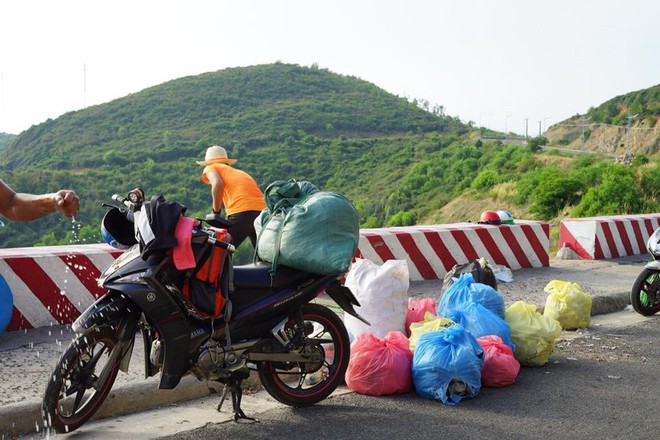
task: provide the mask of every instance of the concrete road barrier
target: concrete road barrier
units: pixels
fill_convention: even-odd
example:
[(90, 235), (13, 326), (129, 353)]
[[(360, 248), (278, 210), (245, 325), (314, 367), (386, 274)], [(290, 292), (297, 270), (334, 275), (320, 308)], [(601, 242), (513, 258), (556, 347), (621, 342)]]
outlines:
[[(357, 256), (370, 259), (380, 264), (389, 259), (402, 259), (408, 262), (411, 281), (441, 279), (454, 265), (483, 257), (493, 263), (515, 269), (548, 266), (549, 227), (547, 223), (518, 220), (514, 225), (491, 226), (469, 223), (361, 230)], [(0, 273), (6, 281), (14, 297), (14, 305), (12, 317), (6, 331), (11, 331), (71, 323), (105, 291), (97, 286), (98, 276), (123, 252), (104, 244), (6, 249), (0, 251)]]
[(549, 223), (518, 220), (514, 225), (501, 225), (495, 226), (470, 223), (389, 228), (383, 229), (362, 229), (359, 244), (358, 256), (369, 259), (380, 264), (391, 259), (402, 259), (408, 262), (411, 281), (441, 279), (455, 264), (459, 264), (483, 257), (492, 263), (509, 267), (514, 270), (524, 268), (544, 267), (549, 265)]
[(560, 227), (560, 233), (558, 245), (559, 252), (558, 256), (562, 258), (570, 258), (575, 255), (581, 258), (593, 260), (617, 258), (647, 253), (646, 248), (646, 242), (650, 236), (660, 225), (660, 214), (646, 214), (642, 215), (628, 215), (601, 217), (592, 217), (562, 220)]
[(7, 331), (29, 329), (72, 322), (104, 292), (97, 284), (97, 280), (103, 270), (110, 265), (121, 252), (105, 244), (55, 246), (5, 249), (0, 251), (0, 273), (12, 292), (14, 304), (12, 317), (7, 327)]

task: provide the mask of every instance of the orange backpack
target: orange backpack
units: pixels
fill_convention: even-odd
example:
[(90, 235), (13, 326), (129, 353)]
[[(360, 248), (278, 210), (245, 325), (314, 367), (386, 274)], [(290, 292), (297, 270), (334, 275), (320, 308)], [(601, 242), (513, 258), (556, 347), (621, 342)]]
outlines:
[[(195, 268), (188, 271), (182, 290), (183, 295), (203, 317), (214, 318), (220, 317), (223, 313), (232, 283), (232, 275), (233, 266), (227, 250), (213, 245), (209, 243), (205, 243), (199, 253), (200, 258)], [(216, 239), (224, 241), (231, 241), (230, 235), (223, 229), (216, 229)]]

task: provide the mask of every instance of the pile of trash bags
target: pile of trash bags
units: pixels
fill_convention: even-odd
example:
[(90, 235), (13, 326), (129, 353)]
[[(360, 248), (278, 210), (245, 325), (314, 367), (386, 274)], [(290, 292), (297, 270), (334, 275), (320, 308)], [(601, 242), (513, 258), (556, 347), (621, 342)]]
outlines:
[[(440, 401), (448, 405), (455, 405), (465, 398), (474, 398), (482, 387), (503, 387), (514, 383), (522, 367), (533, 367), (546, 365), (563, 330), (589, 327), (591, 312), (591, 296), (574, 283), (554, 280), (544, 289), (548, 296), (543, 315), (536, 311), (536, 306), (519, 301), (506, 307), (503, 297), (497, 292), (495, 279), (487, 274), (488, 265), (482, 261), (480, 270), (458, 270), (451, 273), (451, 279), (445, 278), (443, 291), (438, 301), (430, 297), (408, 297), (409, 277), (407, 262), (400, 260), (388, 260), (382, 266), (361, 258), (353, 263), (344, 283), (353, 291), (361, 305), (358, 312), (373, 324), (369, 326), (350, 316), (345, 316), (345, 323), (352, 341), (350, 362), (346, 374), (346, 385), (355, 392), (375, 396), (404, 393), (414, 390), (423, 397)], [(475, 281), (476, 275), (482, 282)]]

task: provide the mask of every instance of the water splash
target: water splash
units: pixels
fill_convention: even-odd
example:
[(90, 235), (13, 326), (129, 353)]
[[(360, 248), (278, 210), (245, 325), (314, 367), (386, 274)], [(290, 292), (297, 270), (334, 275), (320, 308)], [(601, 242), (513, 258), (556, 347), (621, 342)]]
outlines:
[(82, 226), (81, 222), (76, 221), (75, 216), (71, 217), (72, 224), (72, 228), (73, 240), (70, 242), (73, 244), (78, 244), (83, 242), (85, 240), (81, 240), (79, 236), (80, 231)]

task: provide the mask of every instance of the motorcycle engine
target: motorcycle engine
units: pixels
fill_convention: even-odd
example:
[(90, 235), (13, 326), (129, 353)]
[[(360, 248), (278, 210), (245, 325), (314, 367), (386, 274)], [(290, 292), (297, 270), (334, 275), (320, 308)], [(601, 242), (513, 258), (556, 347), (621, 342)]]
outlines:
[(200, 353), (197, 363), (197, 365), (206, 376), (211, 376), (237, 370), (244, 367), (246, 362), (241, 355), (244, 350), (236, 350), (226, 351), (224, 347), (219, 345), (207, 347)]

